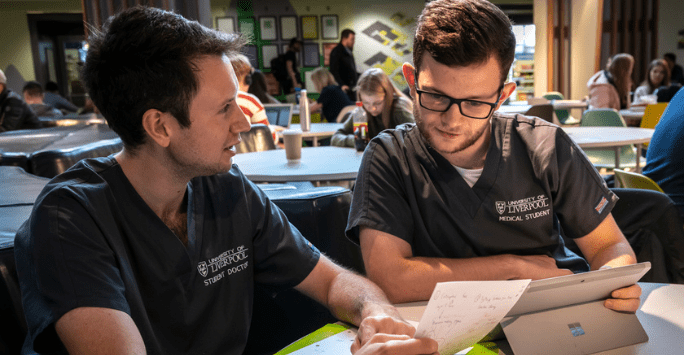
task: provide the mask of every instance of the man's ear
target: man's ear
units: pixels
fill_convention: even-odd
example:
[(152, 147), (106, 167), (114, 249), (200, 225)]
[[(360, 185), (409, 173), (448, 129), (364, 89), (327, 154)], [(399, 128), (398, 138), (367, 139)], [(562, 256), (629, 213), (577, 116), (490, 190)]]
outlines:
[(497, 108), (501, 105), (511, 96), (513, 92), (516, 88), (516, 83), (514, 82), (509, 82), (505, 83), (498, 103)]
[(402, 71), (405, 78), (410, 89), (410, 91), (411, 97), (415, 97), (415, 69), (412, 65), (408, 63), (404, 63), (402, 67)]
[(170, 134), (169, 125), (171, 124), (171, 120), (175, 119), (172, 115), (160, 111), (156, 109), (149, 109), (143, 114), (142, 121), (143, 128), (149, 137), (159, 145), (163, 147), (168, 147), (170, 140)]

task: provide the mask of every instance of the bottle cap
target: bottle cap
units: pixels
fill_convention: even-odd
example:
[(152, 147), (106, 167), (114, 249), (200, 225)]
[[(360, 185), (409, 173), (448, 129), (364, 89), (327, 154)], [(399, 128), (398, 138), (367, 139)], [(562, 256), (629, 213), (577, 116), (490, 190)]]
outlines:
[(360, 107), (364, 106), (363, 105), (361, 101), (357, 101), (356, 104), (356, 106)]

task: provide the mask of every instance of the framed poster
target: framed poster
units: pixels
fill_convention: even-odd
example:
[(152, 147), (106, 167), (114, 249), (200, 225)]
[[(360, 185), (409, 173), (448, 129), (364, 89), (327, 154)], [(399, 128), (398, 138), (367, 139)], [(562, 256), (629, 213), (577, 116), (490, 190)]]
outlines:
[(271, 60), (275, 58), (279, 55), (278, 46), (274, 44), (275, 45), (263, 45), (261, 46), (262, 56), (261, 55), (262, 61), (262, 68), (266, 69), (270, 69), (271, 67)]
[(338, 19), (337, 15), (321, 15), (321, 25), (322, 39), (327, 40), (334, 40), (338, 38)]
[(338, 43), (336, 42), (330, 42), (326, 43), (323, 43), (324, 65), (324, 66), (328, 66), (331, 64), (329, 63), (330, 55), (331, 51), (336, 47)]
[(256, 38), (255, 35), (255, 19), (252, 17), (246, 17), (244, 18), (240, 18), (238, 22), (238, 31), (250, 42), (248, 43), (253, 43)]
[(280, 35), (281, 40), (289, 40), (298, 36), (297, 16), (280, 16), (280, 29), (281, 37)]
[(253, 68), (258, 68), (259, 63), (258, 62), (258, 55), (257, 46), (253, 45), (245, 45), (242, 51), (244, 55), (248, 58)]
[(234, 17), (233, 17), (227, 16), (229, 17), (217, 17), (216, 22), (216, 27), (217, 29), (226, 33), (234, 33), (236, 32), (235, 25), (235, 21)]
[(277, 40), (276, 17), (272, 16), (265, 16), (259, 18), (260, 30), (260, 34), (261, 40)]
[(318, 39), (318, 20), (317, 16), (314, 15), (310, 16), (301, 16), (302, 39)]
[(319, 47), (318, 43), (303, 43), (303, 67), (318, 67), (320, 64), (320, 56)]

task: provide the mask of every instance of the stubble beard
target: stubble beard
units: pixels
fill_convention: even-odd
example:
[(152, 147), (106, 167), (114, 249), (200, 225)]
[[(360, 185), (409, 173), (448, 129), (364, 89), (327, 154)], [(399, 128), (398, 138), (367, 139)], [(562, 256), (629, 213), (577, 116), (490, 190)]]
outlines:
[(433, 149), (443, 155), (456, 154), (472, 146), (485, 132), (490, 125), (484, 125), (482, 129), (469, 137), (466, 137), (465, 141), (451, 149), (446, 150), (438, 147), (433, 140), (433, 138), (430, 130), (433, 126), (424, 121), (419, 111), (419, 103), (414, 100), (413, 111), (416, 124), (421, 134)]

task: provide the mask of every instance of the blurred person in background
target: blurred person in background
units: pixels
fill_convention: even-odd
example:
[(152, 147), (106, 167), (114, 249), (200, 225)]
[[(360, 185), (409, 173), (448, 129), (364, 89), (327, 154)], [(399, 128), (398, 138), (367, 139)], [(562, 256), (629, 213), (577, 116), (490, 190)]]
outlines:
[(24, 100), (18, 94), (7, 88), (7, 79), (3, 71), (0, 69), (0, 132), (9, 131), (18, 129), (35, 128), (41, 128), (42, 125), (35, 114)]
[(23, 92), (24, 100), (30, 107), (38, 117), (59, 117), (63, 116), (62, 112), (50, 105), (44, 103), (43, 100), (44, 95), (42, 86), (37, 81), (30, 81), (24, 85)]
[(255, 96), (264, 104), (277, 104), (281, 102), (279, 101), (268, 93), (268, 90), (265, 76), (262, 72), (258, 70), (254, 70), (251, 75), (252, 81), (251, 85), (249, 85), (248, 93), (249, 93)]
[(355, 32), (350, 29), (344, 29), (340, 34), (341, 39), (337, 46), (331, 51), (329, 59), (330, 67), (330, 71), (333, 75), (336, 81), (347, 94), (352, 101), (356, 97), (353, 90), (357, 83), (359, 76), (355, 63), (353, 53), (353, 49), (355, 42)]
[(315, 87), (315, 90), (321, 94), (316, 102), (311, 107), (311, 113), (322, 112), (328, 122), (336, 122), (337, 117), (344, 107), (354, 105), (354, 103), (340, 87), (335, 80), (332, 74), (325, 68), (321, 67), (314, 70), (311, 75), (311, 79)]
[[(392, 128), (407, 122), (414, 122), (412, 102), (393, 84), (383, 70), (378, 68), (371, 68), (364, 72), (359, 79), (356, 89), (358, 100), (362, 102), (363, 108), (366, 112), (368, 120), (368, 133), (370, 140), (385, 129)], [(353, 116), (351, 113), (344, 123), (344, 127), (338, 130), (331, 139), (331, 146), (354, 147), (355, 143), (353, 128)]]
[(614, 55), (607, 66), (608, 70), (602, 70), (598, 72), (590, 78), (587, 84), (589, 91), (589, 104), (590, 108), (612, 108), (617, 110), (629, 108), (631, 103), (630, 98), (632, 83), (631, 77), (634, 63), (634, 59), (630, 54), (623, 53)]
[(676, 63), (676, 55), (673, 53), (664, 53), (664, 59), (667, 63), (670, 70), (670, 82), (674, 84), (675, 83), (682, 85), (684, 85), (684, 69), (680, 65)]
[(58, 84), (52, 81), (48, 81), (45, 86), (43, 102), (47, 104), (64, 112), (68, 112), (73, 113), (78, 112), (79, 108), (68, 100), (59, 94), (59, 89)]
[(647, 71), (647, 77), (635, 91), (634, 94), (633, 105), (645, 105), (649, 102), (642, 102), (642, 98), (646, 95), (653, 95), (658, 88), (662, 86), (669, 86), (670, 80), (670, 70), (666, 62), (661, 59), (655, 59), (650, 64)]

